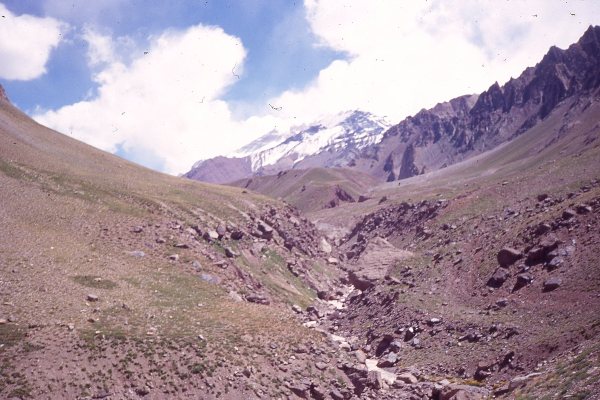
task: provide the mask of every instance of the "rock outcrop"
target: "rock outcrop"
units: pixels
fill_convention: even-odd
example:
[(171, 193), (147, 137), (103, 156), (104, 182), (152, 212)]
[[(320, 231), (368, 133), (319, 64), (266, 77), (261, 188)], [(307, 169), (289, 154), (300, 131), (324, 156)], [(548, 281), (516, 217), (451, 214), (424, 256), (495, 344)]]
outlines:
[(563, 100), (569, 97), (590, 91), (600, 86), (600, 26), (590, 26), (579, 41), (564, 51), (553, 46), (538, 64), (525, 70), (518, 78), (509, 80), (503, 87), (496, 82), (486, 91), (478, 95), (466, 95), (437, 105), (429, 110), (423, 110), (389, 129), (380, 143), (372, 146), (373, 166), (368, 172), (388, 181), (402, 179), (444, 167), (490, 149), (526, 131), (543, 119)]

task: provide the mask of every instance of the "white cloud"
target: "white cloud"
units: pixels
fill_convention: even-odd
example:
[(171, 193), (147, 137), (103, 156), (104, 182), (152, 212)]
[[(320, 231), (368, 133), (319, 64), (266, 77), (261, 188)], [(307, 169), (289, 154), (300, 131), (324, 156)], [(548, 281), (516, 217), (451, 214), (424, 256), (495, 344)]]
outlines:
[(46, 64), (52, 51), (59, 43), (61, 39), (61, 34), (66, 28), (65, 24), (53, 18), (41, 18), (29, 15), (15, 16), (0, 2), (0, 61), (0, 77), (9, 80), (31, 80), (39, 77), (46, 72)]
[[(125, 150), (134, 161), (154, 167), (158, 158), (164, 165), (165, 173), (184, 173), (197, 160), (230, 153), (257, 137), (276, 128), (284, 132), (292, 126), (311, 122), (323, 116), (358, 108), (384, 116), (394, 123), (419, 110), (460, 95), (481, 92), (497, 80), (502, 83), (538, 62), (551, 45), (565, 46), (577, 40), (587, 26), (599, 23), (594, 1), (583, 1), (571, 4), (546, 0), (499, 2), (481, 2), (477, 0), (410, 2), (391, 0), (305, 0), (306, 17), (314, 34), (319, 38), (318, 46), (325, 46), (346, 54), (325, 68), (303, 89), (286, 91), (268, 101), (275, 109), (262, 104), (263, 111), (245, 120), (236, 120), (222, 94), (243, 74), (246, 51), (238, 38), (228, 35), (218, 27), (194, 26), (182, 31), (171, 30), (150, 38), (148, 46), (136, 45), (128, 37), (112, 38), (90, 28), (84, 29), (82, 37), (88, 43), (88, 62), (98, 85), (97, 94), (84, 101), (35, 115), (38, 121), (107, 151)], [(115, 8), (121, 0), (110, 0)], [(255, 103), (247, 108), (260, 109)]]
[[(242, 74), (246, 52), (240, 40), (225, 33), (219, 28), (198, 25), (183, 31), (169, 31), (149, 39), (150, 45), (138, 50), (131, 63), (121, 62), (113, 40), (87, 29), (83, 36), (89, 47), (88, 59), (92, 66), (106, 64), (94, 77), (98, 85), (97, 96), (92, 99), (34, 115), (37, 121), (102, 149), (113, 152), (119, 148), (138, 154), (142, 148), (148, 152), (148, 158), (158, 157), (164, 161), (166, 173), (184, 173), (196, 160), (232, 151), (248, 140), (243, 131), (266, 132), (265, 119), (252, 118), (242, 124), (233, 120), (227, 103), (219, 99), (226, 89), (238, 79), (232, 72), (234, 66), (236, 75)], [(142, 164), (147, 160), (135, 159)]]
[(595, 1), (565, 2), (542, 0), (481, 2), (477, 0), (465, 0), (422, 2), (402, 2), (394, 0), (305, 0), (306, 15), (312, 29), (320, 40), (319, 44), (347, 54), (347, 58), (337, 60), (321, 71), (316, 79), (303, 89), (285, 92), (271, 101), (283, 108), (279, 114), (283, 117), (309, 120), (321, 115), (357, 108), (388, 116), (392, 121), (397, 121), (419, 110), (463, 94), (482, 92), (495, 81), (503, 83), (539, 61), (551, 45), (565, 46), (577, 40), (589, 24), (600, 23), (600, 15)]

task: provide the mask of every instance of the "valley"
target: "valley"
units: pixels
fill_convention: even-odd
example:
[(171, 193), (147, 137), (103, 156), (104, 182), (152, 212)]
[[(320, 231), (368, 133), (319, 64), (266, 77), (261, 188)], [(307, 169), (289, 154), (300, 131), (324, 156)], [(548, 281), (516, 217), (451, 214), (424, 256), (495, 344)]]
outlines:
[[(101, 151), (38, 124), (14, 106), (0, 90), (0, 398), (161, 399), (427, 399), (431, 400), (520, 399), (596, 399), (600, 386), (600, 27), (590, 27), (581, 40), (567, 50), (552, 49), (541, 63), (501, 89), (497, 84), (481, 95), (458, 98), (389, 127), (366, 120), (364, 114), (350, 113), (373, 134), (333, 136), (349, 146), (326, 146), (322, 153), (302, 154), (302, 163), (291, 151), (268, 168), (252, 170), (250, 161), (211, 160), (223, 185), (160, 174)], [(320, 141), (303, 130), (296, 139)]]

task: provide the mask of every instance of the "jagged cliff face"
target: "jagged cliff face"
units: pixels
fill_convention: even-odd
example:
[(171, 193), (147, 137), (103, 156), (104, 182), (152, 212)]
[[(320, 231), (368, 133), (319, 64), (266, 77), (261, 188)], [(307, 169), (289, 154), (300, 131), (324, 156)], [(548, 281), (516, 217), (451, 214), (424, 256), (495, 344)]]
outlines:
[(526, 70), (516, 79), (512, 79), (503, 86), (495, 83), (486, 91), (477, 96), (463, 96), (441, 104), (429, 110), (424, 110), (389, 129), (380, 143), (372, 147), (372, 163), (365, 169), (374, 176), (391, 181), (405, 178), (441, 168), (492, 148), (526, 131), (543, 119), (565, 98), (586, 93), (600, 86), (600, 27), (590, 27), (579, 41), (564, 51), (553, 46), (539, 64)]

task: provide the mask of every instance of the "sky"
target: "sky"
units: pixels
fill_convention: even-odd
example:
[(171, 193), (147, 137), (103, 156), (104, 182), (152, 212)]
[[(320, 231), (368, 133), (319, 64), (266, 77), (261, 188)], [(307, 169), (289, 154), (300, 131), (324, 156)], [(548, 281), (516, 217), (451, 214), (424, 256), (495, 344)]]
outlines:
[(497, 81), (501, 84), (537, 63), (552, 45), (564, 48), (578, 40), (589, 25), (600, 25), (600, 3), (596, 0), (269, 0), (100, 0), (0, 0), (0, 81), (12, 102), (39, 122), (62, 133), (151, 168), (171, 174), (185, 173), (195, 161), (232, 153), (245, 144), (271, 131), (283, 132), (333, 114), (358, 109), (386, 117), (391, 124), (438, 103), (465, 94), (480, 93)]

